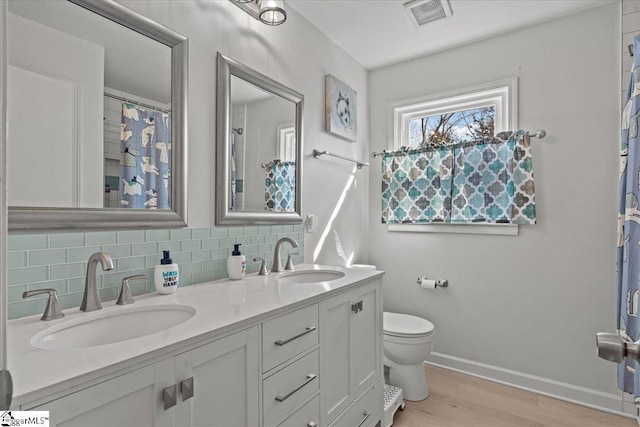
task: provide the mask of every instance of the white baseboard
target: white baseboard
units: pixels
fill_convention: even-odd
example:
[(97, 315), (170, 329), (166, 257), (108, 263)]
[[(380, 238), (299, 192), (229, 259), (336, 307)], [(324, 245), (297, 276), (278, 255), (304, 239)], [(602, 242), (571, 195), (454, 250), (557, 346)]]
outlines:
[(629, 418), (636, 418), (636, 414), (625, 413), (623, 407), (623, 399), (622, 392), (616, 394), (603, 392), (571, 384), (506, 369), (440, 353), (432, 352), (425, 364), (447, 369), (485, 379), (561, 400)]

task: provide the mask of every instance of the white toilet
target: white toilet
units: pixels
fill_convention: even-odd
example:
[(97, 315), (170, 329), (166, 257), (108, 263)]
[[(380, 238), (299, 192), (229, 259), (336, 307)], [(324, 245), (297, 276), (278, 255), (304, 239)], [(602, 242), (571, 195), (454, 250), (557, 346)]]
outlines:
[(425, 319), (406, 314), (383, 312), (383, 338), (384, 360), (385, 365), (389, 366), (389, 384), (402, 388), (404, 393), (404, 399), (412, 401), (418, 401), (426, 399), (429, 395), (424, 366), (424, 361), (432, 349), (432, 342), (435, 331), (434, 324)]

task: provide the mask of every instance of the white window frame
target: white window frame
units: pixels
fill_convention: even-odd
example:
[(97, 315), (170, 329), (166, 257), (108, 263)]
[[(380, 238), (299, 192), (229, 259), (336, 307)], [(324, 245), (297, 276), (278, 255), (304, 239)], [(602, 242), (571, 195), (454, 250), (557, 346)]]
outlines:
[[(423, 97), (404, 100), (391, 105), (392, 115), (392, 133), (388, 149), (393, 151), (407, 145), (409, 140), (409, 123), (412, 119), (495, 105), (494, 129), (496, 134), (503, 131), (518, 129), (518, 77), (511, 77), (471, 87), (438, 93)], [(414, 232), (437, 232), (466, 234), (518, 235), (518, 224), (489, 224), (485, 223), (469, 224), (434, 223), (432, 224), (387, 224), (388, 231)]]

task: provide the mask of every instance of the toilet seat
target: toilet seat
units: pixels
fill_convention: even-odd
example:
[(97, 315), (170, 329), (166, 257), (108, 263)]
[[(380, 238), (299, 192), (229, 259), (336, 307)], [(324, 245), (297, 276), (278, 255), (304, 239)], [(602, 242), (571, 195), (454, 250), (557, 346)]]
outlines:
[(401, 338), (424, 338), (429, 337), (434, 334), (435, 327), (434, 324), (427, 320), (422, 318), (406, 314), (387, 312), (383, 312), (383, 335)]

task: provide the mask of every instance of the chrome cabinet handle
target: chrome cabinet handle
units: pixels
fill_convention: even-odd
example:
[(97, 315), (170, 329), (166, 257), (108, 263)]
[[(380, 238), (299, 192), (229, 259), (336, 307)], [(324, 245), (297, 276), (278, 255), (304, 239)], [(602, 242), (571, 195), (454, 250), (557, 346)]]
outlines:
[(310, 421), (307, 425), (307, 427), (316, 427), (319, 425), (316, 422), (312, 421)]
[(366, 411), (363, 413), (364, 417), (361, 421), (357, 426), (359, 427), (363, 425), (368, 418), (370, 417), (371, 413), (368, 411)]
[(163, 389), (163, 394), (164, 410), (166, 410), (176, 405), (177, 401), (176, 397), (176, 386), (174, 383), (174, 385), (167, 387)]
[(181, 382), (181, 387), (182, 401), (185, 401), (189, 399), (194, 396), (194, 381), (193, 377), (189, 377), (191, 378), (186, 379)]
[(41, 318), (41, 320), (47, 321), (59, 319), (65, 317), (60, 307), (57, 297), (56, 290), (52, 288), (46, 288), (37, 290), (25, 291), (22, 296), (25, 299), (33, 296), (47, 293), (49, 296), (45, 310)]
[(305, 381), (293, 390), (287, 394), (283, 396), (279, 395), (275, 397), (275, 400), (279, 402), (283, 402), (294, 394), (316, 378), (316, 374), (308, 374)]
[(275, 345), (280, 346), (286, 345), (286, 344), (303, 336), (317, 329), (316, 328), (315, 326), (311, 326), (313, 327), (307, 327), (305, 331), (288, 339), (284, 340), (278, 340), (274, 342)]
[(360, 301), (352, 304), (351, 307), (352, 311), (356, 314), (361, 311), (363, 310), (363, 302), (361, 299)]

